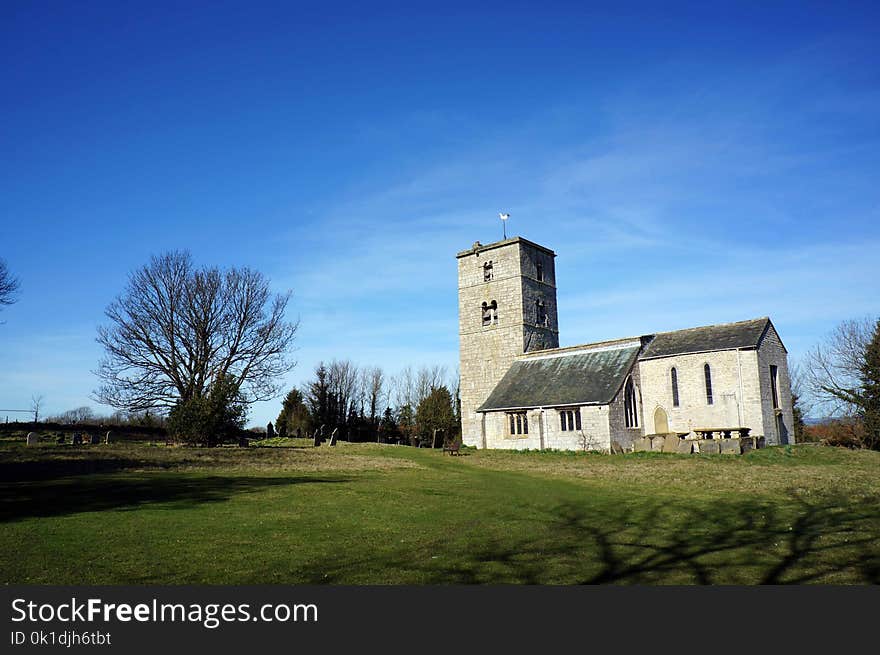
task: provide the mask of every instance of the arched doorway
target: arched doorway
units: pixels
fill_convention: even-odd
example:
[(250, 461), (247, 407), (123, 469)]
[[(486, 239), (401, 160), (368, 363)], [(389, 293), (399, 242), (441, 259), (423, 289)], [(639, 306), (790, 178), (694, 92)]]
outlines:
[(658, 406), (654, 413), (654, 434), (664, 434), (669, 432), (668, 419), (667, 414), (664, 409)]

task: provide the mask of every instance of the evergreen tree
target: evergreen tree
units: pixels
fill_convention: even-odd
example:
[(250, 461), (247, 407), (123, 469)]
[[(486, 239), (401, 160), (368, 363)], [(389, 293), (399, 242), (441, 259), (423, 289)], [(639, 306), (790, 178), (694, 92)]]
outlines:
[(304, 401), (303, 394), (297, 389), (292, 389), (286, 396), (283, 402), (281, 411), (278, 416), (275, 422), (275, 427), (277, 428), (278, 436), (285, 437), (289, 435), (295, 435), (298, 427), (302, 433), (308, 433), (311, 427), (311, 419), (309, 410)]
[(795, 443), (800, 443), (806, 440), (805, 424), (803, 418), (803, 411), (799, 402), (799, 397), (796, 393), (792, 392), (791, 396), (792, 400), (793, 424), (793, 431), (795, 439)]
[(864, 360), (861, 367), (861, 410), (864, 429), (864, 445), (870, 449), (880, 450), (880, 320), (877, 320), (873, 335), (865, 351)]
[(409, 404), (405, 404), (399, 408), (397, 420), (399, 430), (403, 438), (409, 439), (415, 435), (416, 431), (415, 416), (412, 408)]
[(396, 443), (400, 437), (400, 432), (391, 407), (387, 407), (383, 415), (378, 428), (379, 439), (385, 443)]
[(451, 394), (446, 386), (433, 387), (429, 394), (419, 404), (416, 414), (416, 423), (419, 433), (423, 438), (431, 440), (435, 430), (442, 431), (442, 441), (448, 441), (452, 437), (457, 423)]
[(331, 391), (329, 371), (322, 361), (315, 369), (315, 378), (304, 387), (303, 399), (310, 416), (310, 427), (319, 428), (324, 425), (324, 435), (329, 435), (335, 427), (339, 426), (340, 420), (339, 403), (335, 394)]
[(186, 399), (180, 399), (170, 411), (168, 419), (168, 431), (174, 439), (185, 443), (212, 446), (235, 438), (244, 426), (247, 414), (247, 404), (234, 378), (226, 375), (213, 382), (205, 395), (194, 395)]

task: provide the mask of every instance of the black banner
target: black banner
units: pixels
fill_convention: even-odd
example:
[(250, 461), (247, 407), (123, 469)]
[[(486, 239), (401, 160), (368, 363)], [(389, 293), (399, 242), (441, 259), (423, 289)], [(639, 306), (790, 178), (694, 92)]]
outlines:
[(845, 635), (847, 643), (869, 635), (880, 599), (880, 587), (710, 588), (660, 587), (519, 587), (508, 586), (366, 587), (272, 586), (237, 587), (9, 586), (2, 588), (4, 626), (2, 653), (26, 653), (89, 649), (93, 652), (160, 653), (190, 652), (239, 653), (255, 649), (279, 652), (372, 647), (413, 650), (447, 648), (468, 651), (480, 644), (491, 648), (541, 649), (572, 643), (588, 649), (611, 640), (615, 649), (708, 643), (751, 648), (777, 642), (783, 647), (834, 645)]

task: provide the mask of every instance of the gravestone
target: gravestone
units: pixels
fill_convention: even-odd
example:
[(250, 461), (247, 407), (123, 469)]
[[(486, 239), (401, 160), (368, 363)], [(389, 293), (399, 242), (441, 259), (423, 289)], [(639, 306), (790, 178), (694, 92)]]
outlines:
[(314, 434), (313, 435), (313, 443), (314, 447), (319, 447), (321, 444), (320, 434), (319, 430), (315, 430)]
[(698, 446), (700, 454), (720, 454), (720, 448), (717, 440), (699, 440), (696, 445)]
[(90, 444), (93, 445), (99, 445), (100, 443), (100, 437), (98, 433), (97, 433), (90, 435)]
[(683, 439), (679, 439), (677, 446), (677, 452), (681, 454), (691, 454), (693, 449), (693, 442), (689, 440)]
[(104, 443), (106, 444), (110, 444), (111, 442), (111, 432), (109, 431), (107, 431), (105, 436), (105, 440)]
[(37, 434), (33, 432), (28, 432), (26, 439), (26, 446), (34, 446), (38, 444), (38, 438)]
[(677, 453), (679, 446), (679, 442), (682, 441), (676, 434), (668, 434), (664, 439), (663, 448), (663, 452), (668, 453)]
[(754, 437), (744, 437), (740, 439), (741, 444), (742, 452), (745, 453), (753, 449), (754, 449)]
[(337, 439), (338, 427), (334, 429), (332, 433), (331, 432), (330, 441), (330, 446), (335, 446), (337, 442)]
[(245, 448), (249, 447), (249, 441), (248, 437), (244, 436), (240, 436), (238, 445), (241, 447)]
[(72, 444), (75, 445), (82, 445), (83, 442), (81, 433), (77, 432), (76, 431), (73, 435), (72, 440)]
[(732, 438), (728, 439), (724, 439), (719, 441), (720, 451), (723, 454), (730, 454), (737, 455), (741, 454), (741, 447), (739, 439)]
[(634, 440), (634, 452), (643, 452), (651, 450), (651, 441), (650, 437), (640, 437)]
[(764, 436), (759, 436), (755, 438), (755, 446), (757, 449), (764, 448), (766, 444), (766, 440)]
[(662, 452), (665, 440), (665, 436), (661, 435), (654, 435), (656, 436), (650, 437), (651, 441), (651, 450), (657, 452)]
[(611, 440), (611, 450), (612, 454), (623, 454), (624, 450), (620, 443), (615, 440)]

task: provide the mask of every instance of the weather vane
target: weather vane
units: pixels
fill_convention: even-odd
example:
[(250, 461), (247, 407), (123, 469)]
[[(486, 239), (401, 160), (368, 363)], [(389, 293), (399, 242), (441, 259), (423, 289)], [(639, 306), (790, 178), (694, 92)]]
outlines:
[(506, 221), (509, 219), (510, 215), (509, 213), (499, 213), (499, 216), (502, 222), (503, 228), (503, 237), (506, 241), (507, 238), (506, 233)]

